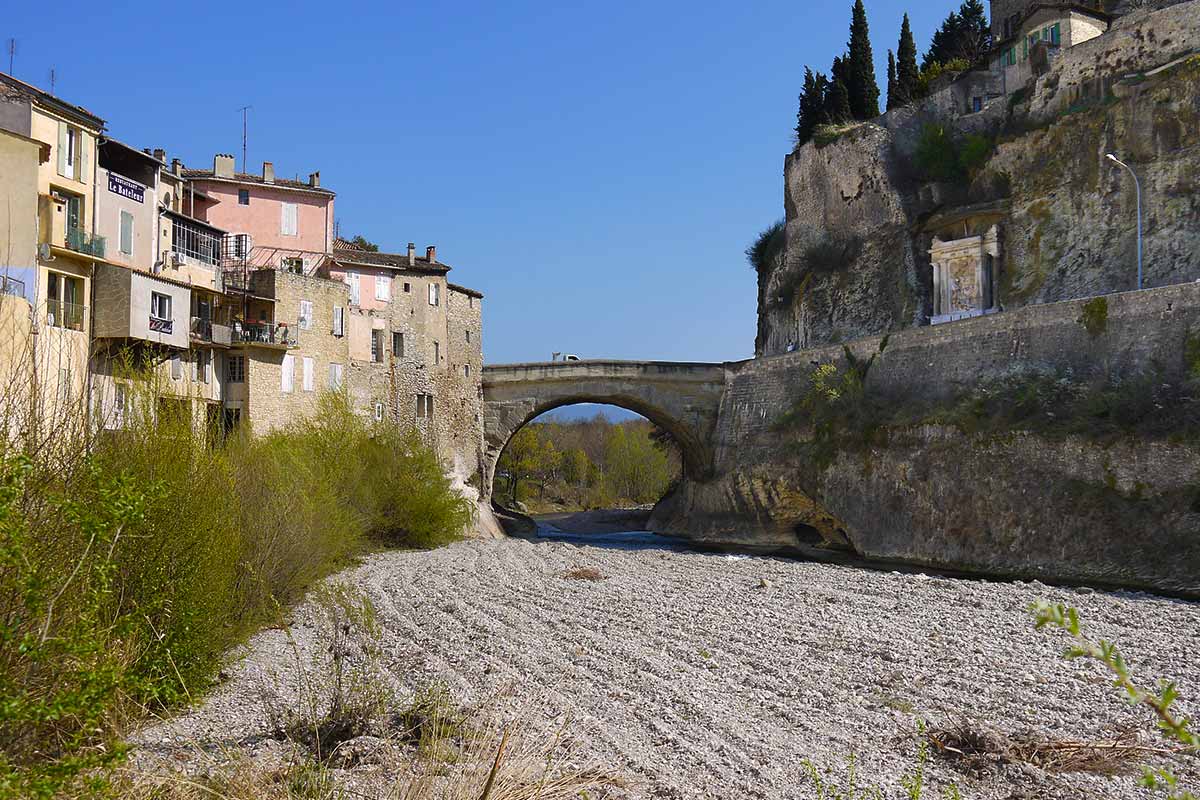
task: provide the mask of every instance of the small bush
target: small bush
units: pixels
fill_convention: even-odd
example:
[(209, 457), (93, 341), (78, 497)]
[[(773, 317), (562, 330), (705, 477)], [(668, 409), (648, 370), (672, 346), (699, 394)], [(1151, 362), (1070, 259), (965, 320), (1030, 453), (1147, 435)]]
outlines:
[(1078, 321), (1085, 329), (1091, 338), (1096, 339), (1107, 331), (1108, 312), (1107, 299), (1103, 297), (1097, 297), (1085, 303), (1082, 308), (1081, 315)]
[(566, 571), (562, 577), (569, 580), (590, 581), (600, 581), (606, 578), (598, 568), (577, 566)]
[(861, 254), (862, 248), (862, 239), (855, 233), (839, 231), (826, 231), (805, 248), (801, 256), (801, 263), (804, 270), (815, 273), (828, 274), (847, 269), (855, 263)]
[(745, 253), (747, 260), (753, 269), (761, 275), (779, 266), (786, 247), (786, 229), (784, 220), (778, 220), (758, 234), (753, 243), (746, 249)]

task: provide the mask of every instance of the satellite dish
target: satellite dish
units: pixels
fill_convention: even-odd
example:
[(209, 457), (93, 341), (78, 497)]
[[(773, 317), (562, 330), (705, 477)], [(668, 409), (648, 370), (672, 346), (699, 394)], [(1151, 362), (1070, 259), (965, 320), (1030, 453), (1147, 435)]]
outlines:
[(48, 243), (43, 243), (38, 245), (38, 256), (40, 261), (49, 262), (54, 260), (54, 256), (52, 252), (51, 247)]

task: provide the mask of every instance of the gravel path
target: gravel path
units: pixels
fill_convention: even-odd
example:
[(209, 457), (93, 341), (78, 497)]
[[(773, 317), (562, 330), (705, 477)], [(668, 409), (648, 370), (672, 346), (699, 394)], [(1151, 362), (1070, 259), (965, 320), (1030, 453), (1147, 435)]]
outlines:
[[(1097, 665), (1062, 661), (1063, 635), (1034, 631), (1028, 605), (1041, 598), (1077, 605), (1091, 634), (1118, 641), (1144, 684), (1171, 676), (1194, 711), (1200, 708), (1200, 605), (1141, 595), (908, 575), (770, 559), (510, 540), (462, 543), (436, 552), (379, 554), (336, 578), (369, 592), (381, 613), (389, 664), (402, 681), (428, 674), (445, 680), (459, 699), (471, 704), (508, 686), (536, 724), (550, 728), (563, 712), (574, 712), (592, 757), (630, 780), (629, 798), (816, 798), (802, 763), (806, 759), (843, 777), (847, 755), (856, 754), (859, 774), (899, 797), (901, 776), (914, 767), (919, 717), (940, 723), (963, 717), (1012, 733), (1031, 730), (1066, 739), (1105, 737), (1120, 726), (1135, 725), (1152, 741), (1150, 719), (1121, 701)], [(251, 641), (248, 654), (202, 707), (144, 732), (135, 740), (156, 750), (189, 741), (233, 743), (253, 740), (265, 730), (258, 696), (266, 674), (288, 660), (285, 636), (268, 630)], [(1136, 776), (1057, 775), (1011, 765), (969, 776), (934, 758), (927, 767), (938, 799), (948, 781), (958, 783), (964, 798), (1129, 798), (1154, 796), (1138, 787)], [(294, 635), (303, 650), (319, 649), (300, 609)], [(578, 566), (599, 568), (605, 580), (568, 580), (563, 573)], [(1175, 767), (1191, 787), (1200, 786), (1200, 770), (1193, 758)]]

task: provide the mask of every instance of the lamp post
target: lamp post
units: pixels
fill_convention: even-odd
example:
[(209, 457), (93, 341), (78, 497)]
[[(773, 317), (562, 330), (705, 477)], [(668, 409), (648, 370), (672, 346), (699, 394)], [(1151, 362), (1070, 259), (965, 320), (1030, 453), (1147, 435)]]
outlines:
[(1143, 286), (1143, 242), (1141, 197), (1140, 182), (1137, 175), (1131, 167), (1117, 158), (1114, 154), (1108, 153), (1106, 158), (1128, 171), (1134, 180), (1137, 200), (1137, 250), (1138, 264), (1137, 289), (1141, 290)]

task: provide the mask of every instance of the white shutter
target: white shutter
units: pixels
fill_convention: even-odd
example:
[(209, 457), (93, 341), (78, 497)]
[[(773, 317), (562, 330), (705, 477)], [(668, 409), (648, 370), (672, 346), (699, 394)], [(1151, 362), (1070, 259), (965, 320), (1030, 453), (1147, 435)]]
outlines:
[(435, 283), (430, 283), (428, 289), (429, 299), (428, 301), (431, 306), (437, 306), (439, 301), (438, 294), (438, 285)]
[(347, 282), (350, 287), (350, 301), (352, 305), (360, 305), (360, 275), (354, 271), (347, 274)]
[(298, 325), (300, 329), (307, 330), (311, 328), (313, 313), (313, 303), (309, 300), (301, 300), (300, 305)]
[(303, 390), (311, 393), (314, 389), (314, 359), (310, 357), (303, 357)]
[(290, 354), (284, 356), (282, 364), (281, 377), (281, 392), (286, 393), (292, 393), (294, 385), (294, 357)]
[(120, 213), (120, 228), (119, 232), (120, 248), (121, 253), (127, 255), (132, 255), (133, 249), (133, 215), (123, 209)]
[(336, 390), (340, 389), (342, 385), (343, 365), (336, 363), (330, 363), (329, 368), (329, 389)]
[(344, 336), (344, 308), (339, 306), (334, 308), (333, 321), (333, 335), (338, 336)]
[(298, 224), (297, 223), (297, 205), (293, 203), (281, 203), (281, 234), (291, 236), (297, 235)]
[(88, 152), (82, 130), (76, 133), (77, 163), (77, 180), (83, 183), (89, 183), (88, 160)]
[(171, 376), (173, 380), (178, 380), (182, 378), (182, 364), (180, 354), (174, 354), (171, 358)]
[(67, 170), (67, 154), (68, 142), (67, 127), (65, 123), (60, 121), (58, 125), (57, 171), (60, 176), (68, 177)]
[(376, 300), (385, 301), (390, 301), (390, 277), (386, 275), (377, 275), (375, 279), (375, 296)]

